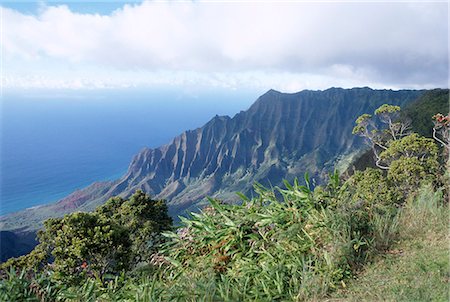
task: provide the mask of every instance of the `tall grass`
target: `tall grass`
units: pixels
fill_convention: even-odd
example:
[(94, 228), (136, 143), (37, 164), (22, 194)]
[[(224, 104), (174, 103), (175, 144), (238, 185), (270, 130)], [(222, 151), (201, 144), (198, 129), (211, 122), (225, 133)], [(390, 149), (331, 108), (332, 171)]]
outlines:
[(408, 202), (399, 212), (396, 218), (397, 230), (394, 238), (395, 242), (389, 246), (389, 250), (375, 258), (373, 263), (365, 265), (363, 272), (353, 281), (349, 283), (347, 289), (338, 291), (334, 296), (337, 301), (450, 301), (450, 291), (449, 282), (450, 278), (449, 229), (449, 209), (443, 198), (441, 190), (434, 191), (432, 187), (426, 186), (419, 190), (415, 199)]
[(296, 181), (292, 184), (286, 183), (286, 189), (276, 188), (272, 190), (256, 185), (257, 197), (250, 199), (242, 195), (242, 204), (225, 204), (211, 198), (210, 205), (198, 213), (192, 213), (190, 218), (181, 218), (182, 225), (178, 230), (163, 234), (169, 239), (159, 252), (147, 260), (147, 266), (126, 275), (116, 276), (105, 282), (89, 278), (79, 286), (67, 287), (63, 284), (32, 280), (14, 272), (0, 283), (0, 299), (14, 301), (10, 297), (20, 297), (25, 301), (38, 301), (39, 296), (31, 290), (32, 281), (40, 285), (48, 283), (46, 301), (291, 301), (318, 300), (341, 288), (366, 261), (378, 252), (388, 250), (398, 236), (413, 236), (417, 230), (434, 229), (438, 223), (444, 229), (437, 195), (427, 190), (421, 191), (418, 198), (398, 214), (384, 215), (369, 209), (371, 215), (367, 215), (367, 209), (351, 203), (345, 193), (348, 189), (340, 184), (337, 174), (333, 174), (327, 187), (312, 191), (307, 177), (304, 187)]
[(425, 236), (438, 233), (441, 234), (448, 231), (449, 224), (449, 218), (448, 213), (445, 209), (447, 208), (443, 201), (443, 194), (442, 190), (434, 191), (431, 186), (425, 186), (419, 189), (417, 198), (410, 202), (401, 212), (401, 236), (406, 239), (416, 238), (418, 236)]

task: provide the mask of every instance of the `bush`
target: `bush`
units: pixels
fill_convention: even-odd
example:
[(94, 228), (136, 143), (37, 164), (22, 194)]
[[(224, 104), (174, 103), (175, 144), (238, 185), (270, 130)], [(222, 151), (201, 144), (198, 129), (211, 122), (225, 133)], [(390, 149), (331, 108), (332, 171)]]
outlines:
[[(367, 247), (370, 243), (374, 228), (358, 226), (361, 220), (355, 220), (355, 213), (360, 210), (345, 197), (346, 187), (340, 186), (337, 173), (332, 175), (330, 182), (327, 186), (318, 188), (313, 192), (309, 187), (308, 178), (304, 187), (295, 181), (293, 186), (287, 183), (287, 189), (277, 189), (277, 193), (259, 185), (255, 187), (258, 197), (251, 199), (244, 197), (241, 205), (222, 204), (216, 200), (210, 200), (211, 205), (198, 214), (193, 213), (189, 219), (182, 218), (183, 227), (175, 233), (164, 233), (173, 240), (166, 245), (166, 267), (176, 278), (166, 284), (189, 282), (187, 288), (194, 288), (195, 294), (188, 290), (184, 292), (183, 299), (195, 298), (208, 293), (200, 291), (194, 280), (208, 280), (219, 300), (293, 300), (320, 297), (339, 286), (340, 282), (352, 274), (352, 269), (367, 257)], [(368, 206), (374, 208), (378, 198), (367, 202)], [(372, 214), (365, 218), (365, 224), (371, 225)], [(385, 196), (391, 194), (386, 186), (379, 191), (385, 190)], [(278, 192), (284, 200), (280, 201), (276, 199)]]
[[(162, 241), (160, 233), (171, 228), (172, 220), (167, 213), (167, 207), (164, 201), (155, 201), (141, 191), (138, 191), (127, 200), (114, 197), (91, 213), (76, 212), (61, 218), (48, 219), (44, 224), (44, 229), (38, 232), (40, 244), (29, 254), (9, 261), (2, 265), (1, 269), (6, 270), (13, 267), (23, 270), (53, 271), (52, 278), (67, 284), (75, 284), (88, 277), (95, 277), (103, 281), (111, 278), (123, 271), (133, 270), (140, 262), (150, 262), (151, 256)], [(48, 262), (53, 262), (49, 267)]]
[(131, 243), (125, 227), (96, 213), (81, 213), (68, 214), (62, 219), (51, 219), (45, 222), (45, 238), (53, 238), (43, 244), (50, 244), (51, 255), (55, 258), (51, 269), (56, 272), (54, 277), (65, 282), (72, 281), (79, 282), (79, 279), (89, 274), (97, 277), (103, 279), (106, 273), (114, 273), (123, 270), (129, 269), (130, 257), (129, 250)]

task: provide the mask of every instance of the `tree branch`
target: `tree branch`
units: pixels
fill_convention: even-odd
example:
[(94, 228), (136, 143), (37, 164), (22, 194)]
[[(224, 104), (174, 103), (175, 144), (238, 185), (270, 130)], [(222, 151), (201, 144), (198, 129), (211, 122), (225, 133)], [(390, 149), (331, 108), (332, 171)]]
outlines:
[(450, 148), (448, 145), (439, 138), (437, 136), (437, 132), (435, 127), (433, 127), (433, 138), (437, 141), (443, 146), (447, 148)]
[(380, 168), (380, 169), (387, 170), (389, 169), (389, 167), (381, 165), (381, 158), (378, 153), (376, 149), (374, 144), (372, 144), (372, 149), (374, 154), (376, 158), (376, 163), (375, 161), (376, 166)]

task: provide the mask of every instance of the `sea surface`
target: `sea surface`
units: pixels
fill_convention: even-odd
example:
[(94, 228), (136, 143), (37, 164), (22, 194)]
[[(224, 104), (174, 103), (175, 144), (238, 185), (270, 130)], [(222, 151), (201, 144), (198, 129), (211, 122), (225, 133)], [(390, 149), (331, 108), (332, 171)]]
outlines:
[(173, 89), (135, 89), (105, 90), (81, 91), (4, 91), (1, 99), (0, 194), (0, 215), (59, 200), (75, 190), (80, 189), (96, 181), (117, 179), (125, 173), (132, 157), (144, 147), (157, 147), (169, 142), (172, 138), (186, 130), (200, 127), (217, 114), (233, 116), (240, 111), (248, 108), (261, 93), (250, 91), (246, 92), (222, 89), (195, 90)]

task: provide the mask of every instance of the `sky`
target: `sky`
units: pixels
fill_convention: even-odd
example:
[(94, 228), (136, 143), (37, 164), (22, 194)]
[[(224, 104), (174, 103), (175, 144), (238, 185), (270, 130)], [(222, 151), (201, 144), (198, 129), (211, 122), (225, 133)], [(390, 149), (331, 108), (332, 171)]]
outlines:
[(234, 1), (64, 1), (45, 1), (33, 2), (21, 0), (1, 3), (1, 89), (98, 89), (144, 87), (216, 87), (230, 89), (275, 89), (286, 92), (334, 87), (364, 87), (396, 89), (449, 87), (449, 1)]

